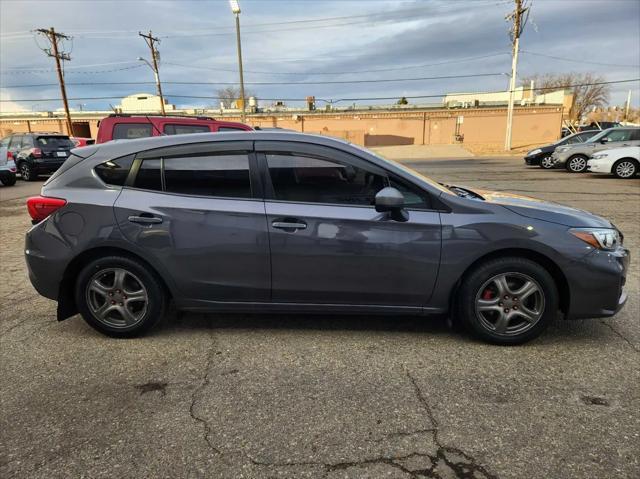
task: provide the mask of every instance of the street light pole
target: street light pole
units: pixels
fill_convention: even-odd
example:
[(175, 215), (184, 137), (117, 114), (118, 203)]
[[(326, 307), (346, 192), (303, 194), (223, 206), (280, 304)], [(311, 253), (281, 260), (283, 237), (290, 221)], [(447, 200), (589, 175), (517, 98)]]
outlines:
[(241, 119), (244, 123), (246, 119), (245, 108), (245, 96), (243, 74), (242, 56), (239, 14), (240, 16), (241, 11), (238, 0), (230, 0), (231, 10), (235, 16), (238, 62), (239, 71), (240, 89), (241, 113)]

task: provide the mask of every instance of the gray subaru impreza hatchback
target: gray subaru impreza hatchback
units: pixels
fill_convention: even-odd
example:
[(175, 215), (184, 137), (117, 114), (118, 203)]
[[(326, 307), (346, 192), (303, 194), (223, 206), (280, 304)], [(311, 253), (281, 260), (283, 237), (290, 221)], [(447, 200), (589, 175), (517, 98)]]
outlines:
[(246, 132), (182, 135), (113, 142), (73, 150), (72, 155), (27, 204), (35, 225), (26, 234), (25, 254), (31, 282), (39, 293), (58, 302), (59, 321), (79, 312), (91, 327), (115, 337), (138, 335), (150, 329), (165, 313), (169, 300), (180, 310), (210, 311), (450, 315), (483, 340), (501, 344), (519, 344), (538, 336), (561, 311), (565, 319), (613, 316), (627, 300), (623, 289), (629, 258), (621, 233), (607, 220), (587, 212), (526, 197), (440, 184), (411, 170), (344, 141), (313, 135), (276, 132)]

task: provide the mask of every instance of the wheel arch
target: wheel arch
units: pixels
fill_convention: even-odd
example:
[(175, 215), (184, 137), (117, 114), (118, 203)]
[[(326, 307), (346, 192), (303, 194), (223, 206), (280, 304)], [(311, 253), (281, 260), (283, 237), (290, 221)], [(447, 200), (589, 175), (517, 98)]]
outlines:
[(67, 266), (65, 270), (60, 284), (58, 296), (58, 307), (57, 316), (59, 321), (66, 319), (78, 312), (74, 293), (75, 281), (82, 268), (89, 262), (102, 257), (115, 255), (129, 258), (137, 261), (141, 263), (151, 271), (157, 277), (167, 294), (170, 300), (173, 296), (172, 290), (165, 279), (151, 263), (141, 256), (126, 249), (112, 246), (100, 246), (85, 250), (73, 259)]
[(498, 258), (507, 257), (518, 257), (528, 259), (537, 263), (544, 267), (552, 277), (558, 290), (559, 298), (559, 305), (560, 309), (566, 317), (569, 310), (570, 302), (570, 290), (568, 281), (561, 268), (550, 258), (544, 254), (534, 250), (523, 248), (502, 248), (504, 249), (495, 250), (480, 256), (467, 266), (461, 275), (452, 291), (450, 301), (450, 311), (453, 311), (459, 287), (463, 279), (480, 264), (486, 261)]
[(621, 157), (614, 161), (611, 168), (611, 173), (613, 174), (616, 167), (619, 163), (625, 160), (631, 161), (635, 164), (637, 168), (640, 168), (640, 161), (637, 159), (633, 157)]

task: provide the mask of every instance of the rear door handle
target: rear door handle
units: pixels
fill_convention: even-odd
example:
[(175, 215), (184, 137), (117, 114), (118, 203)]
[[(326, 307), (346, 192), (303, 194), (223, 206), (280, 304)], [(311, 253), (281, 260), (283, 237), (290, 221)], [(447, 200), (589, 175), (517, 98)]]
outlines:
[(283, 229), (306, 229), (307, 225), (307, 224), (303, 222), (275, 221), (271, 223), (274, 228)]
[(158, 217), (152, 216), (129, 216), (128, 219), (131, 222), (141, 224), (158, 224), (162, 223), (163, 219)]

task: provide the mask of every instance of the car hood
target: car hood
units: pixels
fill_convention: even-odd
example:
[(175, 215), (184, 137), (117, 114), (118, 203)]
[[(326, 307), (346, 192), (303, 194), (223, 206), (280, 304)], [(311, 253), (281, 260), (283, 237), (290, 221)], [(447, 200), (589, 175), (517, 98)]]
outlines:
[(552, 202), (545, 201), (534, 198), (503, 192), (480, 190), (472, 190), (483, 197), (485, 201), (503, 206), (508, 209), (518, 214), (529, 218), (561, 224), (571, 227), (602, 227), (609, 228), (613, 227), (611, 222), (601, 217), (586, 211)]

